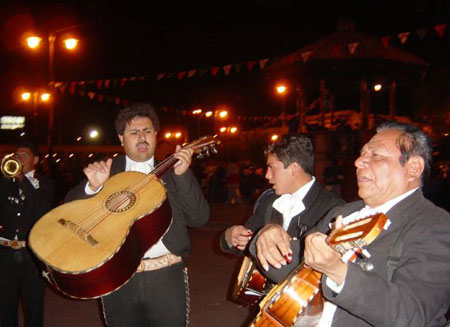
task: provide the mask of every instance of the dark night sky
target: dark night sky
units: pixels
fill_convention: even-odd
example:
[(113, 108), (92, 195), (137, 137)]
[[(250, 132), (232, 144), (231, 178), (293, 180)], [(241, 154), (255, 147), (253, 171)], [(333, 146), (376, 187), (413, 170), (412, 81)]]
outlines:
[[(150, 1), (146, 3), (131, 1), (81, 0), (77, 1), (2, 1), (0, 9), (1, 34), (0, 54), (2, 73), (0, 80), (2, 85), (1, 112), (18, 111), (24, 108), (14, 98), (17, 87), (32, 84), (36, 86), (44, 83), (48, 64), (45, 52), (38, 55), (27, 52), (18, 41), (25, 31), (33, 29), (47, 33), (64, 27), (82, 24), (72, 30), (81, 41), (77, 54), (68, 55), (57, 51), (55, 74), (56, 80), (70, 81), (128, 77), (133, 76), (149, 76), (156, 73), (205, 68), (238, 63), (284, 55), (336, 30), (336, 20), (342, 15), (351, 15), (358, 30), (379, 37), (425, 28), (429, 29), (438, 24), (448, 23), (450, 19), (450, 0), (344, 1), (257, 0), (237, 1)], [(279, 105), (269, 94), (258, 74), (244, 74), (230, 78), (207, 79), (203, 81), (181, 81), (177, 83), (147, 83), (133, 89), (129, 88), (116, 95), (136, 100), (151, 100), (159, 105), (186, 109), (190, 106), (228, 106), (248, 114), (258, 114), (258, 106), (273, 107)], [(61, 99), (59, 121), (69, 121), (80, 132), (82, 127), (112, 121), (117, 109), (91, 101), (76, 99)], [(450, 53), (415, 44), (404, 47), (430, 62), (435, 68), (449, 63)], [(256, 100), (254, 106), (245, 100), (249, 98)], [(448, 43), (439, 49), (449, 50)]]

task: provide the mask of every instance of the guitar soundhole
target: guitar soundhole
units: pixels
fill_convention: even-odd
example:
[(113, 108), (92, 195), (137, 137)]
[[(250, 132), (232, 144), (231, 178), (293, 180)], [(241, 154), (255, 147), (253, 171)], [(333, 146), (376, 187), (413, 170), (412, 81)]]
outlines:
[(131, 208), (136, 202), (136, 197), (134, 193), (124, 190), (123, 191), (117, 192), (113, 194), (107, 199), (106, 204), (106, 208), (111, 212), (113, 212), (118, 213), (123, 212)]

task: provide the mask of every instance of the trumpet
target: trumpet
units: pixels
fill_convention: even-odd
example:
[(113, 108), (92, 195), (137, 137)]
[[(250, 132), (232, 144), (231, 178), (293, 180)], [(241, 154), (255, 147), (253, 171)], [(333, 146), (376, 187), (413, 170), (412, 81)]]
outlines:
[(19, 175), (22, 169), (22, 165), (20, 163), (14, 156), (14, 154), (11, 154), (7, 155), (2, 159), (0, 167), (1, 171), (5, 177), (9, 178), (13, 178)]

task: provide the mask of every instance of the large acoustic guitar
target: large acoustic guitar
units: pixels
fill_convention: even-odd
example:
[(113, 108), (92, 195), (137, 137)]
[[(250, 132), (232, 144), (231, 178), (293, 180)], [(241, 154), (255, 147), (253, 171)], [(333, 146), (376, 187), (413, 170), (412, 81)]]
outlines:
[[(317, 326), (320, 320), (322, 314), (324, 301), (322, 295), (320, 285), (322, 274), (308, 267), (305, 267), (302, 263), (291, 272), (284, 281), (272, 288), (265, 298), (260, 303), (260, 311), (249, 327), (282, 327), (301, 326), (310, 327)], [(363, 246), (371, 243), (380, 234), (382, 230), (388, 226), (389, 222), (384, 214), (379, 213), (362, 219), (344, 226), (337, 230), (332, 231), (327, 238), (328, 245), (338, 252), (349, 261), (354, 261), (361, 253)]]
[[(109, 178), (99, 193), (88, 199), (72, 201), (55, 208), (39, 219), (30, 231), (29, 246), (39, 259), (45, 264), (49, 281), (66, 295), (76, 298), (93, 298), (105, 295), (119, 288), (133, 276), (145, 252), (162, 237), (170, 225), (172, 217), (165, 188), (159, 178), (179, 160), (172, 155), (156, 166), (148, 175), (137, 172), (122, 172)], [(215, 137), (205, 136), (186, 146), (203, 155), (216, 151), (214, 146), (219, 143)]]

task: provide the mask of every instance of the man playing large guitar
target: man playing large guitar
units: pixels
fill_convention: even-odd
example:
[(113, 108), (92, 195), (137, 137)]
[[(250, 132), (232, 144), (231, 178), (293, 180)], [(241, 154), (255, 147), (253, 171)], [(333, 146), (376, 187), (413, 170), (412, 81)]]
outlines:
[[(249, 241), (261, 228), (265, 229), (269, 228), (279, 230), (286, 235), (286, 239), (295, 238), (299, 239), (331, 209), (345, 202), (334, 194), (324, 189), (313, 177), (314, 156), (313, 147), (310, 139), (304, 135), (287, 135), (277, 142), (270, 145), (267, 151), (267, 172), (265, 176), (269, 183), (273, 185), (271, 189), (266, 190), (258, 200), (253, 214), (244, 225), (236, 225), (229, 228), (223, 233), (221, 240), (221, 249), (238, 254), (245, 253)], [(299, 257), (293, 257), (293, 263), (284, 269), (286, 274), (299, 263)], [(282, 263), (279, 267), (285, 264), (289, 255), (287, 252)], [(275, 249), (272, 255), (281, 257), (280, 252)], [(282, 279), (269, 277), (276, 283)]]
[[(363, 199), (332, 210), (305, 239), (304, 261), (307, 266), (322, 274), (321, 290), (326, 301), (318, 327), (375, 326), (417, 327), (422, 326), (444, 326), (445, 315), (450, 305), (450, 214), (424, 198), (421, 187), (431, 168), (431, 141), (425, 133), (413, 125), (387, 122), (378, 127), (377, 132), (362, 149), (361, 154), (355, 162), (359, 197)], [(346, 262), (326, 241), (331, 219), (337, 216), (336, 227), (376, 213), (384, 213), (391, 222), (388, 230), (383, 230), (377, 238), (365, 248), (366, 256), (357, 262)], [(279, 267), (284, 261), (271, 255), (275, 251), (281, 251), (281, 256), (290, 254), (291, 244), (270, 230), (261, 231), (256, 242), (257, 257), (263, 267), (270, 270), (278, 270), (269, 267)]]
[[(190, 242), (187, 226), (194, 227), (205, 224), (209, 220), (210, 209), (192, 172), (188, 168), (191, 162), (193, 149), (177, 147), (174, 157), (179, 161), (162, 178), (165, 185), (172, 213), (172, 222), (167, 232), (145, 255), (135, 275), (121, 288), (102, 298), (105, 316), (108, 326), (113, 327), (125, 326), (136, 327), (187, 326), (189, 318), (189, 295), (187, 271), (183, 260), (190, 252)], [(148, 104), (135, 104), (121, 110), (116, 119), (116, 131), (126, 154), (113, 160), (94, 162), (84, 169), (87, 180), (68, 193), (65, 201), (86, 198), (99, 192), (110, 176), (125, 171), (136, 171), (148, 174), (155, 164), (154, 156), (156, 144), (156, 136), (159, 130), (159, 120), (153, 107)]]

